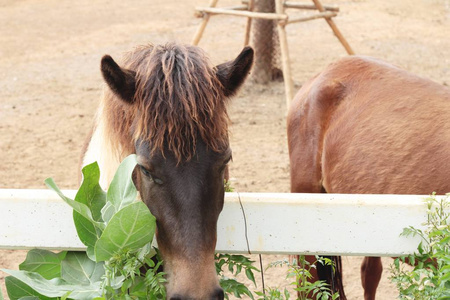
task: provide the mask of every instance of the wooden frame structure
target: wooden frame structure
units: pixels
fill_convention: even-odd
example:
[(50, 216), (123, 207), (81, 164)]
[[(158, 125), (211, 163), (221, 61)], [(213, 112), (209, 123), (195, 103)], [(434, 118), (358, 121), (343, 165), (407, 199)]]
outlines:
[[(216, 7), (218, 0), (210, 0), (209, 7), (197, 7), (196, 10), (203, 19), (197, 30), (191, 44), (198, 45), (211, 16), (220, 14), (244, 17), (248, 17), (245, 33), (245, 45), (249, 44), (250, 34), (252, 19), (256, 18), (270, 20), (276, 20), (279, 39), (280, 40), (281, 60), (285, 86), (287, 107), (289, 107), (294, 95), (289, 56), (287, 37), (285, 29), (286, 25), (294, 23), (303, 22), (321, 18), (325, 19), (328, 24), (349, 55), (353, 55), (354, 52), (337, 27), (332, 18), (336, 16), (339, 11), (339, 7), (322, 5), (319, 0), (311, 0), (313, 4), (295, 2), (283, 0), (275, 0), (275, 13), (269, 13), (254, 12), (254, 4), (255, 0), (244, 0), (241, 5), (231, 7), (219, 8)], [(285, 12), (286, 8), (313, 10), (319, 11), (317, 13), (304, 17), (290, 17)]]

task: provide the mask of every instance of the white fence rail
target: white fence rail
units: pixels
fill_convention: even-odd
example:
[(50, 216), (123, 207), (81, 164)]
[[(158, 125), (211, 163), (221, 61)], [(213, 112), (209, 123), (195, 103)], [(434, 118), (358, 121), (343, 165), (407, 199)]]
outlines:
[[(250, 253), (305, 254), (355, 255), (376, 256), (396, 256), (414, 252), (419, 242), (419, 238), (406, 238), (398, 236), (405, 227), (412, 226), (419, 228), (426, 219), (426, 206), (422, 200), (427, 196), (413, 195), (356, 195), (338, 194), (226, 193), (224, 210), (219, 217), (217, 251), (227, 253)], [(72, 209), (50, 190), (28, 190), (0, 189), (0, 249), (29, 249), (33, 248), (79, 250), (86, 249), (78, 239), (72, 218)], [(75, 195), (75, 191), (63, 191), (69, 197)]]

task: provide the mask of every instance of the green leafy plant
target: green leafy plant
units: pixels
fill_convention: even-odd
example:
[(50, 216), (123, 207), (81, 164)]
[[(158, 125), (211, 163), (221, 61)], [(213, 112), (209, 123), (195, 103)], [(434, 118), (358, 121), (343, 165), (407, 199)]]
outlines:
[(256, 283), (254, 275), (254, 271), (260, 272), (257, 268), (253, 266), (254, 261), (242, 255), (216, 254), (216, 271), (219, 276), (220, 285), (224, 290), (226, 299), (230, 299), (228, 295), (233, 295), (236, 297), (240, 298), (245, 295), (252, 299), (254, 299), (253, 295), (249, 289), (243, 284), (239, 282), (233, 278), (229, 278), (224, 275), (224, 267), (227, 266), (228, 271), (235, 277), (243, 271), (248, 279), (253, 282), (256, 288)]
[[(424, 230), (411, 227), (404, 229), (402, 236), (420, 236), (423, 240), (418, 246), (417, 252), (411, 255), (400, 257), (394, 260), (394, 264), (391, 267), (391, 281), (396, 284), (401, 299), (431, 300), (438, 299), (450, 299), (450, 207), (449, 194), (445, 197), (437, 198), (434, 194), (425, 200), (427, 207), (427, 219), (424, 225)], [(412, 270), (406, 266), (406, 264), (412, 265)]]
[(234, 190), (232, 186), (231, 185), (230, 181), (226, 180), (224, 180), (224, 186), (225, 192), (233, 192)]
[[(165, 297), (163, 272), (155, 275), (158, 267), (151, 259), (157, 253), (151, 247), (156, 225), (155, 219), (143, 202), (136, 200), (137, 191), (132, 181), (132, 173), (136, 165), (136, 157), (133, 155), (126, 158), (119, 167), (106, 194), (99, 185), (100, 172), (96, 162), (83, 168), (83, 181), (74, 199), (67, 198), (50, 178), (45, 181), (48, 187), (55, 191), (63, 200), (73, 208), (73, 219), (79, 238), (88, 247), (86, 252), (63, 251), (58, 253), (35, 249), (28, 252), (26, 260), (19, 266), (19, 270), (2, 270), (10, 275), (5, 281), (9, 298), (13, 300), (22, 298), (35, 299), (137, 299), (142, 295), (149, 295), (146, 299), (160, 299)], [(141, 271), (143, 266), (147, 266), (147, 271)]]
[(260, 296), (259, 300), (283, 300), (290, 299), (290, 294), (288, 290), (286, 288), (282, 291), (278, 288), (269, 287), (265, 292), (256, 292), (257, 295)]
[[(295, 280), (291, 283), (298, 295), (296, 299), (305, 300), (311, 299), (328, 300), (338, 299), (339, 295), (338, 293), (332, 293), (327, 283), (323, 281), (310, 282), (309, 280), (312, 278), (311, 271), (316, 265), (318, 263), (334, 267), (333, 262), (329, 259), (316, 256), (316, 261), (312, 264), (305, 259), (305, 256), (299, 256), (299, 261), (294, 260), (291, 264), (288, 260), (277, 261), (272, 263), (267, 268), (286, 266), (288, 267), (288, 271), (287, 278), (294, 279)], [(273, 300), (277, 299), (284, 300), (290, 299), (291, 295), (287, 289), (281, 291), (277, 288), (273, 288), (269, 287), (265, 292), (256, 292), (257, 295), (260, 296), (259, 300)]]

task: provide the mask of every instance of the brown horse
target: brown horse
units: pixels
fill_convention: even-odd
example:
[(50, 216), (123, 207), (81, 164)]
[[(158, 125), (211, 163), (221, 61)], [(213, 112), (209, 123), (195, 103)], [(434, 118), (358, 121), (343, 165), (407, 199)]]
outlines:
[[(450, 89), (434, 82), (417, 76), (381, 61), (367, 57), (349, 57), (332, 64), (302, 87), (296, 96), (289, 111), (288, 118), (288, 139), (291, 168), (291, 192), (321, 193), (422, 194), (438, 193), (443, 194), (450, 191)], [(365, 257), (361, 267), (362, 285), (364, 289), (364, 300), (375, 299), (375, 294), (381, 275), (382, 267), (380, 257)], [(334, 282), (336, 287), (341, 291), (341, 299), (345, 299), (341, 284)], [(334, 279), (340, 279), (339, 274), (334, 274)]]
[(172, 44), (161, 46), (149, 46), (139, 47), (126, 55), (120, 67), (110, 56), (104, 56), (101, 62), (101, 70), (107, 86), (96, 117), (94, 126), (83, 156), (83, 165), (97, 160), (100, 167), (102, 187), (107, 186), (121, 160), (130, 154), (136, 153), (138, 162), (134, 178), (141, 197), (156, 218), (157, 224), (157, 242), (164, 261), (164, 270), (168, 275), (167, 293), (169, 299), (224, 299), (224, 294), (218, 283), (214, 260), (217, 221), (224, 202), (224, 173), (231, 156), (228, 134), (228, 117), (226, 107), (227, 101), (243, 83), (253, 64), (253, 50), (246, 47), (235, 60), (212, 67), (204, 51), (197, 47)]

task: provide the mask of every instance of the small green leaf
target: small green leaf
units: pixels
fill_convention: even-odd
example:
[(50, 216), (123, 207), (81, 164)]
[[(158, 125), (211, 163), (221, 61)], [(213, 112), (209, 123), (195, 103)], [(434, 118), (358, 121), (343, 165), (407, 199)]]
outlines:
[(104, 261), (109, 259), (116, 253), (118, 253), (124, 250), (136, 250), (150, 242), (153, 238), (156, 226), (156, 222), (154, 217), (150, 212), (146, 205), (142, 202), (135, 202), (122, 209), (114, 215), (103, 232), (102, 236), (95, 245), (95, 256), (97, 261)]
[(397, 269), (399, 268), (399, 260), (397, 257), (394, 261), (394, 264)]
[(39, 273), (41, 275), (46, 279), (50, 279), (62, 276), (61, 275), (61, 262), (65, 257), (67, 252), (65, 251), (58, 253), (57, 254), (47, 250), (35, 249), (31, 249), (27, 254), (25, 261), (19, 265), (19, 269), (21, 270)]
[(250, 269), (246, 269), (245, 273), (248, 279), (252, 281), (255, 285), (256, 287), (256, 283), (255, 278), (253, 273)]
[(419, 244), (417, 249), (418, 249), (419, 254), (423, 254), (424, 253), (423, 246), (422, 240)]
[(68, 292), (66, 293), (62, 296), (60, 300), (64, 300), (68, 299), (69, 295), (70, 297), (71, 292)]
[(449, 281), (450, 281), (450, 272), (448, 273), (447, 273), (443, 275), (442, 276), (440, 279), (442, 282)]
[(450, 241), (450, 234), (447, 234), (446, 237), (444, 237), (441, 241), (440, 239), (440, 244), (445, 245), (449, 243)]

